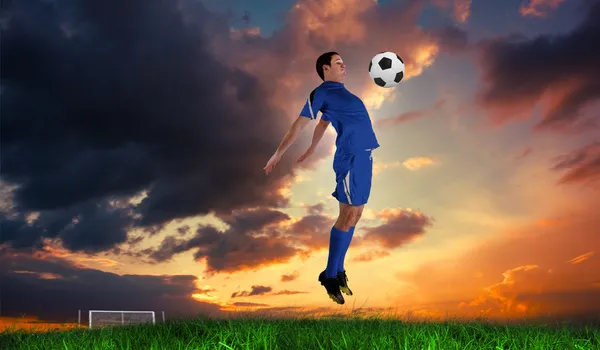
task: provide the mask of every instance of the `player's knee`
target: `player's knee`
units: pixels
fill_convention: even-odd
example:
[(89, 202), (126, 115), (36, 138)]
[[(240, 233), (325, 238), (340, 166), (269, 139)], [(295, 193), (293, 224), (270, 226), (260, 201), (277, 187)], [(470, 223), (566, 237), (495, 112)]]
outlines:
[(361, 214), (361, 208), (356, 207), (352, 207), (340, 215), (336, 224), (336, 228), (337, 228), (343, 231), (348, 231), (351, 227), (355, 226), (359, 219)]

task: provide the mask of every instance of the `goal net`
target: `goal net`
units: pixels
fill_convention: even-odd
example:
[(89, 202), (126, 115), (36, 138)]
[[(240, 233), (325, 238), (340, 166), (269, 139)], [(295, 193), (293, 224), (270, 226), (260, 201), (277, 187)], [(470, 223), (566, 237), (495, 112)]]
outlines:
[(89, 310), (89, 329), (116, 326), (120, 326), (147, 323), (155, 324), (155, 311), (120, 311), (98, 310)]

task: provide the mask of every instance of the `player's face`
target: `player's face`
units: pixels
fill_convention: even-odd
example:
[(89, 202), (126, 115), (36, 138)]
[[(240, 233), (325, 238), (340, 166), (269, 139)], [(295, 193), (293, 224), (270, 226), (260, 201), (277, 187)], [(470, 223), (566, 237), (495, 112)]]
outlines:
[(346, 67), (340, 55), (334, 55), (332, 57), (330, 65), (331, 65), (331, 76), (335, 79), (341, 81), (346, 77)]

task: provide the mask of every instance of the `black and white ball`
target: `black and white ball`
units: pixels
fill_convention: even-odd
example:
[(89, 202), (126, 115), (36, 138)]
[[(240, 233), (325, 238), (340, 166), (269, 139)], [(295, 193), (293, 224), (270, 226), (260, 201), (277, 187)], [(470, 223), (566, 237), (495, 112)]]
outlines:
[(373, 81), (379, 86), (386, 88), (394, 87), (400, 83), (404, 76), (405, 67), (402, 59), (395, 53), (387, 51), (389, 52), (382, 52), (374, 56), (369, 64), (369, 74)]

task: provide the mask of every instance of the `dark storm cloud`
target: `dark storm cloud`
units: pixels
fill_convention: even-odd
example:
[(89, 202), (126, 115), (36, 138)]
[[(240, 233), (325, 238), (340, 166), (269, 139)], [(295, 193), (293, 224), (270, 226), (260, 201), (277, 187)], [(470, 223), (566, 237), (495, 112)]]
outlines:
[(280, 223), (291, 218), (286, 214), (276, 210), (262, 208), (255, 210), (239, 210), (230, 215), (224, 215), (219, 217), (230, 226), (223, 232), (211, 225), (199, 225), (195, 235), (188, 239), (182, 239), (172, 236), (166, 237), (157, 249), (146, 252), (156, 262), (170, 260), (174, 255), (194, 249), (194, 259), (206, 259), (208, 272), (224, 271), (231, 272), (246, 269), (251, 269), (277, 262), (281, 263), (287, 261), (295, 255), (300, 250), (290, 245), (293, 241), (282, 239), (278, 236), (279, 232), (276, 227)]
[(584, 108), (600, 98), (600, 72), (598, 65), (600, 58), (600, 19), (600, 1), (589, 2), (585, 19), (572, 31), (566, 34), (552, 36), (546, 35), (530, 39), (519, 37), (512, 37), (490, 40), (481, 45), (481, 63), (484, 79), (488, 84), (480, 97), (482, 106), (498, 110), (494, 118), (498, 121), (505, 121), (516, 117), (517, 112), (529, 113), (545, 93), (549, 95), (549, 109), (543, 113), (542, 120), (537, 124), (537, 128), (562, 129), (574, 128), (579, 129), (595, 124), (583, 116)]
[(52, 256), (35, 256), (12, 253), (6, 250), (0, 250), (0, 299), (2, 303), (2, 316), (17, 317), (24, 314), (37, 316), (43, 320), (62, 322), (76, 322), (78, 310), (102, 309), (109, 310), (135, 310), (164, 311), (168, 318), (179, 318), (192, 317), (201, 314), (218, 316), (223, 314), (217, 305), (196, 301), (190, 296), (197, 292), (206, 292), (195, 287), (196, 277), (184, 275), (176, 276), (120, 275), (84, 268), (78, 268), (69, 262)]
[(263, 295), (270, 293), (272, 291), (272, 287), (266, 286), (265, 286), (256, 285), (252, 286), (250, 291), (246, 291), (236, 292), (232, 293), (231, 298), (242, 297), (256, 296)]
[(8, 243), (15, 249), (41, 248), (43, 246), (42, 239), (59, 237), (65, 248), (75, 251), (95, 252), (108, 249), (127, 240), (126, 228), (131, 225), (132, 219), (123, 208), (114, 207), (105, 201), (95, 203), (89, 202), (67, 209), (42, 212), (36, 220), (30, 220), (22, 213), (12, 214), (0, 211), (0, 244)]
[[(155, 229), (173, 219), (205, 214), (212, 210), (222, 213), (240, 207), (264, 205), (278, 206), (286, 203), (277, 191), (284, 183), (293, 165), (294, 156), (285, 157), (274, 174), (266, 177), (261, 170), (289, 125), (284, 113), (268, 105), (266, 92), (254, 77), (216, 60), (210, 53), (210, 35), (228, 36), (228, 24), (204, 9), (199, 1), (121, 1), (117, 7), (107, 1), (59, 1), (16, 1), (5, 3), (2, 39), (2, 115), (1, 122), (2, 180), (17, 187), (13, 192), (14, 210), (22, 216), (15, 222), (2, 223), (13, 230), (2, 239), (20, 246), (40, 245), (40, 237), (60, 236), (71, 249), (103, 250), (125, 240), (125, 230), (131, 223)], [(147, 198), (125, 210), (97, 204), (105, 200), (122, 200), (147, 190)], [(37, 220), (29, 226), (23, 225), (23, 215), (36, 210), (51, 221)], [(75, 216), (83, 218), (78, 225), (68, 226)]]

